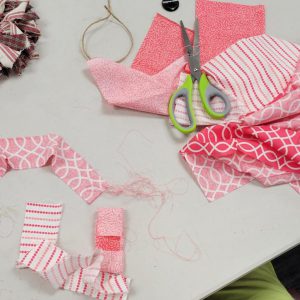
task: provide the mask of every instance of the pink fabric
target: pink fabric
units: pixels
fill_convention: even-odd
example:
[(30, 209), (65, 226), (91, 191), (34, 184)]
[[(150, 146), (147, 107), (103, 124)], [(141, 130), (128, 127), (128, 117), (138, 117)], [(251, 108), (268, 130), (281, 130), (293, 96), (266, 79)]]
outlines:
[(49, 135), (41, 136), (10, 138), (0, 138), (0, 177), (4, 176), (9, 170), (20, 170), (43, 167), (49, 164), (52, 171), (65, 183), (71, 188), (86, 202), (90, 204), (107, 189), (107, 184), (93, 168), (77, 153), (59, 136), (50, 133)]
[[(300, 55), (300, 46), (268, 35), (257, 36), (240, 40), (228, 48), (219, 55), (212, 59), (203, 66), (203, 70), (208, 76), (211, 82), (226, 93), (229, 97), (231, 102), (231, 111), (225, 119), (217, 120), (212, 119), (205, 111), (201, 102), (198, 89), (198, 84), (195, 82), (193, 98), (193, 104), (198, 125), (204, 125), (221, 124), (225, 122), (240, 122), (240, 117), (251, 112), (258, 111), (276, 99), (280, 98), (285, 92), (287, 87), (295, 73), (296, 66)], [(184, 100), (178, 100), (175, 109), (175, 116), (179, 123), (187, 125), (189, 121)], [(186, 75), (182, 74), (180, 80), (179, 85), (184, 82)], [(215, 109), (219, 110), (216, 104)]]
[[(210, 59), (217, 55), (240, 39), (263, 34), (265, 33), (265, 13), (264, 6), (260, 5), (256, 6), (243, 5), (231, 3), (222, 3), (214, 1), (204, 0), (197, 0), (196, 5), (196, 15), (199, 20), (201, 56), (201, 63), (204, 64)], [(134, 69), (138, 70), (151, 75), (158, 73), (184, 54), (180, 26), (176, 23), (158, 14), (156, 15), (150, 28), (142, 44), (132, 65)], [(188, 35), (193, 39), (193, 31), (189, 30)]]
[(299, 146), (300, 134), (299, 130), (300, 120), (298, 107), (300, 96), (300, 64), (298, 64), (296, 71), (283, 96), (265, 108), (248, 116), (242, 118), (243, 125), (232, 123), (221, 125), (216, 125), (205, 129), (192, 138), (180, 152), (190, 167), (206, 197), (211, 201), (219, 198), (254, 179), (267, 186), (288, 183), (298, 192), (300, 192), (300, 163)]
[(100, 208), (97, 213), (96, 232), (96, 248), (100, 250), (104, 257), (101, 268), (103, 272), (115, 273), (122, 274), (124, 270), (124, 210), (120, 208)]
[[(101, 271), (104, 257), (102, 253), (97, 252), (92, 256), (70, 255), (66, 252), (55, 245), (56, 239), (54, 241), (52, 236), (56, 237), (59, 230), (59, 223), (55, 223), (54, 218), (60, 217), (62, 210), (62, 206), (58, 204), (27, 203), (26, 208), (24, 227), (21, 240), (21, 245), (20, 256), (16, 265), (26, 267), (37, 273), (45, 279), (56, 289), (63, 289), (68, 290), (94, 298), (112, 300), (117, 298), (126, 300), (129, 290), (130, 279), (118, 274), (113, 274)], [(28, 238), (25, 245), (23, 233), (28, 232), (27, 235), (32, 237), (32, 239)], [(55, 235), (51, 234), (55, 231)]]
[(178, 81), (180, 71), (183, 69), (185, 62), (184, 58), (182, 57), (157, 74), (152, 76), (106, 59), (98, 58), (88, 61), (88, 65), (91, 73), (95, 80), (97, 85), (105, 100), (110, 104), (131, 109), (162, 115), (168, 115), (168, 99), (175, 88)]
[(263, 5), (259, 5), (253, 6), (234, 3), (226, 3), (208, 0), (197, 0), (196, 5), (196, 15), (199, 19), (200, 25), (201, 63), (205, 63), (212, 58), (219, 54), (227, 48), (241, 39), (263, 34), (265, 33), (265, 10)]
[[(154, 19), (146, 36), (132, 64), (132, 68), (150, 75), (153, 75), (161, 71), (169, 66), (176, 60), (184, 56), (185, 54), (184, 47), (182, 39), (181, 28), (179, 24), (159, 14), (157, 14)], [(193, 40), (193, 31), (188, 29), (186, 30), (191, 40)]]

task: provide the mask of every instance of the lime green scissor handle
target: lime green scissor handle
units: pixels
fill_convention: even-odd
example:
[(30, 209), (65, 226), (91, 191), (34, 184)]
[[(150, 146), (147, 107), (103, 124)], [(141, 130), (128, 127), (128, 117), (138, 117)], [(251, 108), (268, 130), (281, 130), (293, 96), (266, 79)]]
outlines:
[[(230, 111), (231, 110), (231, 106), (230, 101), (227, 95), (223, 92), (210, 83), (206, 75), (207, 74), (202, 73), (200, 79), (198, 87), (200, 95), (200, 98), (202, 102), (204, 108), (208, 115), (212, 117), (214, 119), (221, 119), (225, 117)], [(210, 104), (211, 102), (215, 97), (216, 97), (222, 100), (224, 104), (224, 108), (223, 111), (219, 112), (214, 111)]]
[[(185, 82), (173, 93), (170, 99), (168, 108), (171, 121), (176, 129), (185, 134), (188, 134), (196, 130), (196, 119), (192, 101), (193, 89), (193, 81), (191, 75), (187, 75)], [(190, 125), (186, 127), (183, 126), (178, 123), (174, 114), (175, 107), (176, 101), (179, 98), (184, 98), (185, 104), (186, 102), (187, 111), (190, 123)]]

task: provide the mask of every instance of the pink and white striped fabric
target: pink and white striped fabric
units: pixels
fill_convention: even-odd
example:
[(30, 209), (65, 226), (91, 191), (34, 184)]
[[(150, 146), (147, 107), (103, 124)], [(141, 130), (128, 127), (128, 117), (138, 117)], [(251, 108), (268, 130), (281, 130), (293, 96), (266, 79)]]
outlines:
[(9, 170), (20, 170), (43, 167), (49, 165), (52, 171), (65, 183), (72, 189), (88, 204), (90, 204), (107, 189), (108, 185), (94, 169), (76, 152), (59, 136), (54, 134), (49, 134), (42, 136), (10, 138), (0, 138), (0, 177), (4, 176)]
[[(197, 85), (195, 85), (193, 103), (195, 110), (198, 125), (206, 125), (219, 124), (232, 121), (239, 122), (239, 118), (243, 115), (260, 110), (265, 106), (278, 99), (283, 95), (295, 72), (296, 67), (300, 54), (300, 46), (265, 34), (240, 40), (219, 55), (207, 62), (202, 69), (208, 76), (211, 82), (226, 93), (230, 98), (232, 109), (226, 118), (222, 120), (214, 120), (207, 115), (202, 106)], [(179, 123), (188, 125), (189, 122), (184, 101), (178, 100), (175, 110), (175, 115)], [(180, 83), (182, 84), (186, 75), (182, 73)], [(220, 105), (216, 103), (216, 111)]]
[[(102, 264), (104, 256), (101, 252), (96, 252), (92, 256), (70, 255), (55, 245), (59, 229), (59, 225), (49, 225), (58, 220), (53, 221), (55, 216), (61, 215), (63, 205), (55, 204), (27, 203), (26, 210), (24, 228), (22, 234), (20, 255), (16, 265), (29, 268), (50, 282), (55, 289), (63, 289), (86, 295), (97, 299), (106, 300), (126, 299), (129, 291), (130, 279), (118, 274), (103, 272), (102, 268)], [(23, 242), (24, 238), (23, 233), (29, 235), (25, 246)], [(111, 209), (106, 209), (107, 214)], [(35, 238), (38, 234), (38, 239)]]
[(100, 250), (104, 257), (101, 268), (101, 269), (104, 272), (123, 274), (124, 270), (124, 211), (122, 208), (102, 208), (97, 211), (96, 232), (96, 248)]
[(261, 110), (241, 118), (242, 124), (230, 123), (205, 128), (189, 141), (180, 152), (183, 157), (190, 167), (206, 197), (211, 201), (215, 200), (245, 184), (255, 179), (266, 186), (288, 183), (300, 194), (300, 160), (299, 156), (300, 124), (299, 102), (300, 98), (300, 63), (298, 63), (296, 71), (286, 89), (284, 95)]
[[(25, 218), (21, 238), (19, 257), (18, 261), (22, 261), (31, 249), (39, 244), (41, 240), (46, 240), (54, 244), (57, 242), (63, 208), (63, 204), (48, 204), (28, 202), (26, 205), (25, 214)], [(19, 264), (18, 267), (25, 267)]]

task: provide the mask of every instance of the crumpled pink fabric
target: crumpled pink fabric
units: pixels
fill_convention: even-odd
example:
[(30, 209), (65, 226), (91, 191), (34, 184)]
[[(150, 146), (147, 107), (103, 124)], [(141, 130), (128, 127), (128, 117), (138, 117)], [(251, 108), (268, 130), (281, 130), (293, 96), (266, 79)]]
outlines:
[(108, 185), (101, 177), (96, 170), (91, 167), (88, 163), (63, 140), (63, 138), (55, 134), (47, 134), (49, 135), (40, 136), (9, 138), (0, 138), (0, 177), (4, 176), (9, 170), (20, 170), (43, 167), (49, 165), (51, 169), (57, 176), (80, 196), (86, 203), (90, 204), (106, 190)]
[(101, 270), (104, 272), (123, 274), (124, 270), (124, 210), (121, 208), (102, 208), (97, 211), (96, 232), (96, 248), (100, 250), (104, 258), (102, 263)]
[(242, 124), (232, 123), (207, 127), (191, 139), (182, 149), (180, 153), (191, 169), (209, 202), (215, 200), (255, 179), (266, 186), (288, 183), (300, 194), (300, 155), (299, 148), (300, 134), (299, 130), (300, 122), (299, 111), (294, 110), (299, 107), (300, 91), (300, 64), (298, 63), (296, 71), (283, 96), (261, 110), (250, 115), (242, 117)]
[(168, 115), (168, 101), (178, 82), (179, 75), (185, 64), (185, 58), (181, 57), (166, 68), (154, 75), (148, 75), (142, 72), (112, 61), (107, 59), (100, 58), (96, 58), (88, 61), (88, 67), (104, 99), (110, 104), (131, 109), (162, 115)]
[[(265, 11), (263, 5), (243, 5), (235, 3), (223, 3), (207, 0), (197, 0), (196, 5), (196, 15), (199, 20), (200, 50), (201, 61), (202, 65), (240, 39), (263, 34), (265, 33)], [(179, 24), (170, 20), (158, 13), (154, 19), (150, 28), (131, 66), (135, 69), (151, 75), (158, 73), (177, 59), (185, 54), (181, 34), (181, 30)], [(193, 31), (188, 29), (189, 38), (193, 38)]]
[[(130, 279), (118, 274), (107, 273), (102, 270), (102, 265), (104, 257), (102, 253), (98, 251), (89, 256), (75, 255), (71, 255), (57, 246), (51, 237), (54, 232), (56, 237), (59, 231), (59, 225), (53, 225), (57, 217), (61, 215), (62, 209), (62, 204), (50, 204), (34, 203), (30, 202), (26, 206), (25, 218), (21, 241), (20, 255), (16, 265), (28, 268), (40, 275), (50, 283), (53, 288), (68, 290), (94, 298), (112, 300), (117, 298), (126, 300), (129, 292)], [(26, 240), (23, 235), (25, 231), (28, 237)], [(108, 207), (107, 213), (111, 210)]]
[[(201, 102), (198, 89), (198, 84), (195, 82), (193, 97), (193, 106), (195, 110), (197, 125), (206, 125), (221, 124), (225, 122), (240, 122), (240, 117), (246, 114), (253, 112), (258, 111), (273, 101), (281, 97), (285, 92), (295, 72), (300, 55), (300, 46), (265, 34), (258, 36), (252, 37), (240, 40), (212, 59), (207, 62), (202, 68), (212, 83), (227, 94), (231, 103), (231, 111), (224, 119), (218, 120), (213, 119), (206, 113)], [(185, 102), (180, 99), (176, 102), (175, 111), (175, 115), (178, 122), (185, 125), (189, 125), (189, 119), (187, 114)], [(183, 83), (187, 75), (182, 73), (180, 79), (179, 85)], [(223, 106), (221, 101), (220, 106), (222, 111)], [(214, 110), (218, 110), (217, 104)]]

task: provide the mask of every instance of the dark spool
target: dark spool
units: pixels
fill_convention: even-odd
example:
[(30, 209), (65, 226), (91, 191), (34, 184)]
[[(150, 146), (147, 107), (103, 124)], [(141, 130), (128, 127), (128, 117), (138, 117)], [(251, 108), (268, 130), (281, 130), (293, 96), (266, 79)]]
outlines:
[(177, 0), (162, 0), (162, 5), (164, 9), (170, 12), (172, 12), (178, 9), (179, 5), (179, 1)]

